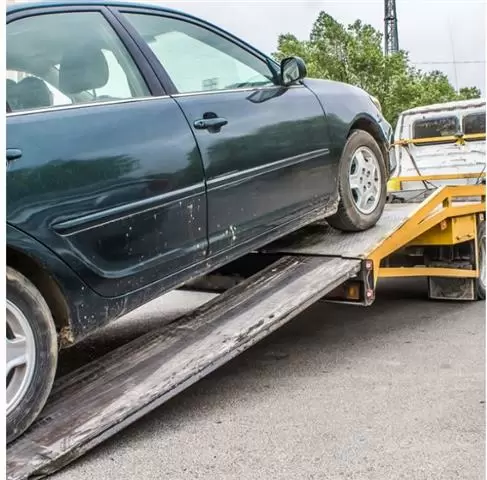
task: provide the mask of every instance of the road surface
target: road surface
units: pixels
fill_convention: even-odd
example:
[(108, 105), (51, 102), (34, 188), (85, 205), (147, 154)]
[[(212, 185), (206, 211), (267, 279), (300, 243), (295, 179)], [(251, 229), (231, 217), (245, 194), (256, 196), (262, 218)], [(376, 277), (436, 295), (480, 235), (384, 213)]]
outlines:
[[(473, 480), (484, 478), (485, 392), (485, 302), (451, 303), (427, 301), (424, 280), (387, 281), (380, 289), (376, 303), (368, 309), (319, 302), (285, 327), (54, 476), (54, 480), (215, 479), (296, 480), (300, 479)], [(130, 315), (65, 355), (65, 371), (99, 355), (204, 301), (208, 295), (175, 292)]]

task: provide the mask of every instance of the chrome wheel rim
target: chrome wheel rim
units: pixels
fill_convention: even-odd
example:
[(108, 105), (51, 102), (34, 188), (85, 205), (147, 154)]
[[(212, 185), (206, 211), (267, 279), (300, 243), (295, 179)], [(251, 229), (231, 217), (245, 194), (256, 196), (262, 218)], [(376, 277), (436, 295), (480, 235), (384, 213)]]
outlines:
[(379, 161), (375, 154), (367, 147), (359, 147), (352, 156), (349, 173), (349, 183), (352, 194), (352, 198), (357, 209), (364, 214), (370, 214), (375, 210), (380, 201), (382, 180)]
[(14, 304), (7, 299), (6, 312), (6, 364), (7, 386), (6, 396), (7, 410), (7, 415), (15, 409), (24, 396), (32, 380), (35, 367), (35, 361), (36, 347), (33, 332), (26, 317), (20, 309)]

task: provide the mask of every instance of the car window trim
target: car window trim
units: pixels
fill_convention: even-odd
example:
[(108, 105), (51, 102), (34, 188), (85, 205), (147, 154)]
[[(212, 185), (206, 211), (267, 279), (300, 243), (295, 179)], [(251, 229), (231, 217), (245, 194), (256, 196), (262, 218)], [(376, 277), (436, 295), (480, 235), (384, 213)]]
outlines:
[(163, 94), (165, 95), (131, 98), (118, 100), (96, 101), (85, 103), (46, 107), (34, 109), (29, 109), (7, 112), (7, 117), (12, 117), (24, 115), (28, 115), (58, 111), (100, 106), (107, 105), (107, 106), (139, 102), (156, 101), (164, 99), (178, 98), (203, 95), (211, 95), (247, 92), (253, 92), (261, 90), (265, 90), (280, 89), (284, 88), (288, 89), (305, 88), (304, 85), (298, 84), (286, 87), (278, 86), (250, 87), (235, 89), (231, 89), (183, 93), (179, 93), (171, 95)]
[(156, 96), (150, 95), (152, 96), (138, 97), (118, 100), (98, 101), (65, 105), (45, 107), (33, 109), (29, 109), (7, 112), (7, 117), (12, 117), (53, 112), (77, 109), (116, 105), (128, 103), (145, 102), (153, 100), (169, 99), (171, 96), (165, 95)]
[(176, 87), (166, 71), (159, 61), (154, 53), (147, 43), (143, 39), (129, 21), (125, 17), (122, 13), (147, 13), (146, 9), (138, 9), (140, 8), (129, 9), (123, 8), (123, 11), (117, 7), (109, 6), (108, 9), (113, 17), (125, 31), (137, 47), (147, 63), (150, 67), (162, 88), (167, 94), (172, 94), (177, 93)]
[(285, 87), (278, 85), (270, 85), (253, 87), (249, 87), (228, 89), (211, 90), (188, 92), (176, 93), (171, 95), (171, 97), (178, 98), (195, 96), (223, 94), (227, 93), (250, 92), (260, 91), (267, 90), (292, 89), (301, 88), (305, 88), (305, 86), (301, 84), (296, 84)]
[[(139, 72), (149, 91), (152, 96), (158, 96), (165, 95), (166, 93), (149, 63), (142, 54), (137, 44), (120, 24), (108, 7), (101, 5), (97, 5), (77, 4), (79, 5), (59, 6), (46, 6), (34, 7), (19, 11), (7, 13), (6, 20), (7, 25), (12, 22), (21, 19), (41, 15), (61, 13), (94, 12), (100, 13), (114, 32), (126, 50), (132, 61)], [(48, 107), (52, 109), (57, 107)]]
[(163, 86), (168, 94), (173, 95), (191, 95), (223, 91), (244, 90), (242, 89), (216, 90), (189, 92), (179, 92), (168, 73), (151, 48), (125, 16), (125, 14), (142, 14), (173, 19), (193, 24), (197, 26), (208, 30), (214, 34), (224, 38), (258, 59), (263, 62), (274, 76), (275, 85), (262, 87), (254, 87), (254, 89), (283, 87), (278, 82), (278, 68), (277, 63), (270, 58), (238, 38), (211, 24), (197, 18), (177, 12), (162, 11), (155, 8), (145, 7), (118, 6), (109, 8), (123, 25), (128, 30), (139, 47), (144, 53), (158, 75)]

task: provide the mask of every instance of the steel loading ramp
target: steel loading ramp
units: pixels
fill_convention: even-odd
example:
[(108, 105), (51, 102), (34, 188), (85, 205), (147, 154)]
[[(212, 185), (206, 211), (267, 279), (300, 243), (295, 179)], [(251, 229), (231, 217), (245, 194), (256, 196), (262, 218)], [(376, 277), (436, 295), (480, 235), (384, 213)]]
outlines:
[(58, 380), (47, 405), (36, 423), (21, 437), (7, 448), (7, 475), (9, 480), (41, 478), (58, 470), (211, 372), (278, 328), (359, 271), (361, 262), (355, 259), (286, 256), (188, 315), (171, 324), (142, 336), (94, 362)]
[(376, 225), (370, 229), (362, 232), (352, 233), (346, 233), (333, 229), (325, 222), (313, 224), (304, 228), (275, 242), (261, 251), (267, 253), (277, 253), (291, 255), (313, 255), (348, 258), (366, 259), (372, 251), (386, 239), (390, 237), (413, 216), (421, 208), (421, 204), (408, 204), (388, 204)]

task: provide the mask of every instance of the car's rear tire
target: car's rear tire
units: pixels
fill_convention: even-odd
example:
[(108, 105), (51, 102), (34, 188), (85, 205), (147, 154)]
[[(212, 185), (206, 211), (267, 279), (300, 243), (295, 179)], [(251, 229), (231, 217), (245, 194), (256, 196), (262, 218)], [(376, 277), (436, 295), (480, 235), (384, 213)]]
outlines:
[(348, 232), (354, 232), (366, 230), (375, 225), (381, 216), (386, 202), (387, 192), (387, 175), (382, 151), (373, 137), (368, 133), (362, 130), (354, 130), (349, 137), (345, 146), (339, 165), (338, 184), (340, 200), (337, 212), (326, 220), (334, 228)]
[(34, 285), (25, 277), (14, 269), (7, 267), (6, 343), (7, 361), (6, 359), (7, 386), (7, 443), (12, 442), (28, 428), (39, 414), (46, 402), (52, 387), (56, 370), (58, 353), (57, 334), (50, 310), (43, 297)]

